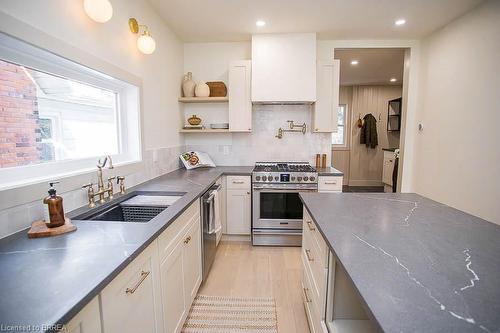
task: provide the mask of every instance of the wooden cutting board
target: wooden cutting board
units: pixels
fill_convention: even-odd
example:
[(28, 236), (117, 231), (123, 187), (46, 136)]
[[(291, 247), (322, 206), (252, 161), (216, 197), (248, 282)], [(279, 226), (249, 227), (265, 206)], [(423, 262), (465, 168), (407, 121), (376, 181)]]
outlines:
[(49, 237), (63, 234), (74, 231), (78, 228), (72, 224), (70, 219), (66, 217), (65, 220), (66, 221), (64, 225), (58, 227), (52, 228), (47, 227), (45, 220), (40, 220), (33, 222), (31, 227), (28, 233), (28, 238), (36, 238)]

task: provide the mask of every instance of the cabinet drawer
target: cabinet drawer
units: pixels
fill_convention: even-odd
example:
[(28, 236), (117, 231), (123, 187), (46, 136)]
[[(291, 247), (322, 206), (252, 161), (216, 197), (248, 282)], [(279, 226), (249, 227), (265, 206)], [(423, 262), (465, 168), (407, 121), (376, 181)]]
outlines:
[(310, 295), (314, 301), (318, 309), (323, 313), (325, 308), (326, 300), (327, 272), (327, 268), (325, 268), (315, 246), (310, 242), (312, 241), (307, 235), (303, 240), (302, 259), (305, 268), (309, 275), (310, 287)]
[(227, 176), (227, 189), (241, 189), (248, 190), (249, 192), (251, 185), (251, 180), (250, 176)]
[(306, 312), (308, 322), (311, 333), (322, 333), (321, 324), (322, 320), (320, 314), (318, 300), (312, 295), (312, 285), (310, 276), (307, 267), (307, 263), (302, 259), (303, 266), (302, 271), (302, 293), (303, 301)]
[(196, 220), (199, 222), (200, 214), (200, 205), (199, 200), (196, 200), (164, 231), (162, 233), (158, 238), (158, 245), (159, 249), (160, 261), (162, 260), (170, 253), (180, 237), (186, 232), (188, 227)]
[(318, 178), (318, 192), (342, 192), (342, 181), (343, 177), (339, 176), (321, 176), (319, 177)]
[(303, 218), (303, 234), (304, 238), (309, 238), (312, 245), (316, 250), (318, 260), (321, 264), (323, 268), (328, 268), (328, 248), (325, 241), (322, 236), (314, 222), (305, 208), (304, 207)]
[(157, 313), (157, 295), (155, 291), (157, 285), (154, 281), (157, 267), (157, 244), (155, 240), (117, 276), (101, 293), (103, 331), (110, 333), (118, 333), (137, 332), (152, 333), (159, 332), (159, 327), (161, 327), (161, 321)]

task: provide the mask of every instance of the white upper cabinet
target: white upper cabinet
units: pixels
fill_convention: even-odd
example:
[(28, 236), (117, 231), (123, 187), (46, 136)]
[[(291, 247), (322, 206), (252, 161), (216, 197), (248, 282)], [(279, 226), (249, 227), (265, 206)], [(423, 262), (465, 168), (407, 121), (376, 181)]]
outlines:
[(251, 60), (244, 60), (242, 61), (234, 61), (230, 63), (229, 70), (229, 130), (233, 132), (250, 132), (252, 129), (252, 115), (251, 92)]
[(261, 34), (252, 36), (252, 102), (263, 103), (279, 102), (290, 103), (304, 103), (316, 101), (316, 33), (292, 33), (290, 34)]
[(338, 116), (339, 94), (340, 62), (339, 60), (332, 60), (328, 61), (318, 61), (317, 66), (317, 100), (313, 107), (313, 132), (336, 132), (338, 129)]

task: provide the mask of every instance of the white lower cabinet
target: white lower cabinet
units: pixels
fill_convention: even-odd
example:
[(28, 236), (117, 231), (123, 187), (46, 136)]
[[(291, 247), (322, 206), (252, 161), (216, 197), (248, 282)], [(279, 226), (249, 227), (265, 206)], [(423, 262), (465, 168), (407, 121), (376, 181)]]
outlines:
[(95, 297), (92, 301), (87, 304), (69, 323), (65, 325), (65, 329), (60, 332), (73, 333), (102, 333), (101, 322), (100, 309), (99, 304), (98, 297)]
[(202, 281), (202, 270), (201, 247), (201, 242), (200, 219), (198, 218), (193, 223), (187, 233), (183, 241), (183, 260), (184, 276), (185, 298), (186, 298), (185, 303), (188, 304), (187, 310), (189, 310), (191, 304), (195, 298)]
[(159, 290), (158, 257), (157, 242), (153, 241), (147, 248), (124, 269), (100, 294), (103, 325), (104, 332), (109, 333), (135, 333), (139, 332), (148, 333), (152, 333), (161, 332), (161, 322)]
[(202, 261), (200, 211), (200, 201), (196, 201), (180, 216), (112, 281), (100, 292), (100, 312), (97, 298), (89, 303), (84, 309), (67, 324), (68, 332), (81, 333), (161, 333), (176, 333), (180, 332), (191, 305), (196, 295), (202, 280)]
[(310, 215), (304, 207), (303, 239), (302, 244), (302, 265), (303, 270), (302, 277), (303, 297), (304, 305), (311, 333), (371, 333), (378, 331), (364, 311), (359, 295), (341, 265), (337, 265), (335, 256), (330, 252), (326, 243)]
[(164, 322), (164, 332), (180, 332), (186, 312), (186, 302), (184, 281), (183, 260), (183, 249), (179, 243), (165, 259), (160, 266), (161, 282)]
[(226, 194), (227, 208), (227, 222), (226, 230), (227, 234), (238, 235), (250, 235), (251, 231), (251, 180), (249, 176), (227, 176), (227, 190)]
[(332, 192), (336, 193), (338, 192), (342, 192), (343, 180), (343, 176), (319, 176), (318, 179), (318, 192)]
[(199, 203), (197, 200), (193, 205), (170, 226), (160, 237), (160, 256), (162, 256), (160, 267), (160, 276), (163, 320), (164, 324), (163, 333), (175, 333), (180, 332), (194, 298), (195, 297), (202, 280), (201, 233)]

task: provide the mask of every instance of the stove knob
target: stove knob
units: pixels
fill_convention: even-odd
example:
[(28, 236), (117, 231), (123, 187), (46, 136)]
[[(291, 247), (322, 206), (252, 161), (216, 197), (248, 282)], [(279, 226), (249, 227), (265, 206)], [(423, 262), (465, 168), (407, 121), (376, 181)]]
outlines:
[(297, 176), (297, 181), (300, 181), (298, 182), (302, 181), (302, 177), (300, 175), (298, 178)]
[(315, 177), (313, 176), (311, 176), (310, 179), (310, 181), (315, 181)]
[(271, 181), (273, 180), (273, 176), (269, 175), (271, 176), (268, 176), (268, 181), (272, 182)]
[(307, 177), (306, 175), (304, 178), (304, 181), (308, 181), (309, 179), (308, 175)]
[(267, 176), (263, 175), (265, 176), (262, 176), (262, 180), (265, 181), (267, 180)]
[(262, 176), (257, 176), (254, 178), (258, 181), (260, 181), (261, 177)]
[(295, 181), (295, 176), (292, 176), (291, 179), (291, 181)]
[(278, 181), (279, 179), (278, 175), (277, 177), (276, 175), (274, 178), (275, 181)]

